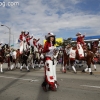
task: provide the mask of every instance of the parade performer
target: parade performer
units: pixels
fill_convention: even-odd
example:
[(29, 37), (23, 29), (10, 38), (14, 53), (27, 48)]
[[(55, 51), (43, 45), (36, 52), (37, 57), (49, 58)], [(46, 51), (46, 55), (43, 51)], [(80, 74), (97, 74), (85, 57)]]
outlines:
[(83, 35), (79, 32), (76, 34), (77, 38), (77, 47), (80, 58), (83, 58), (84, 57), (84, 53), (83, 48), (86, 44), (84, 41), (85, 35)]
[[(40, 56), (38, 48), (38, 41), (41, 39), (39, 38), (40, 39), (33, 38), (33, 42), (34, 54), (35, 55), (34, 60), (35, 58), (38, 62), (40, 58)], [(40, 69), (40, 64), (39, 67)]]
[(39, 42), (38, 44), (38, 48), (39, 56), (39, 68), (42, 63), (42, 66), (44, 66), (44, 54), (42, 53), (43, 51), (43, 44), (42, 46)]
[(41, 39), (39, 38), (40, 39), (33, 38), (33, 40), (34, 52), (38, 52), (38, 41)]
[(24, 36), (24, 32), (22, 31), (19, 37), (19, 40), (20, 42), (23, 41)]
[(33, 37), (28, 36), (27, 35), (26, 41), (29, 47), (30, 45), (30, 40), (34, 37), (32, 36)]
[(44, 54), (45, 52), (45, 79), (43, 83), (42, 84), (43, 89), (46, 91), (47, 90), (46, 85), (49, 85), (49, 89), (54, 90), (56, 90), (57, 86), (57, 82), (56, 75), (55, 66), (53, 66), (54, 64), (53, 59), (54, 51), (56, 47), (54, 46), (55, 44), (55, 35), (52, 33), (48, 33), (46, 37), (45, 35), (46, 41), (44, 45), (43, 52)]
[(22, 41), (23, 41), (23, 31), (22, 31), (19, 37), (19, 42)]
[(30, 33), (25, 34), (25, 31), (22, 31), (19, 37), (19, 41), (24, 41), (25, 40), (26, 42), (26, 36), (30, 35), (28, 34)]
[(25, 40), (28, 35), (29, 37), (29, 32), (26, 33), (25, 30), (23, 33), (24, 35)]
[(33, 38), (33, 44), (36, 48), (38, 45), (37, 44), (40, 39), (39, 37), (39, 39)]
[(77, 43), (80, 43), (82, 47), (87, 44), (84, 42), (85, 35), (83, 35), (79, 32), (76, 34), (77, 38)]
[(72, 45), (68, 44), (65, 49), (66, 51), (66, 53), (69, 57), (70, 52), (71, 46)]
[(42, 46), (39, 42), (38, 44), (38, 48), (39, 52), (42, 52), (43, 50), (43, 44)]
[(22, 31), (19, 37), (19, 40), (18, 40), (20, 44), (20, 53), (22, 54), (25, 49), (26, 51), (26, 36), (30, 34), (29, 33), (25, 34), (25, 31)]

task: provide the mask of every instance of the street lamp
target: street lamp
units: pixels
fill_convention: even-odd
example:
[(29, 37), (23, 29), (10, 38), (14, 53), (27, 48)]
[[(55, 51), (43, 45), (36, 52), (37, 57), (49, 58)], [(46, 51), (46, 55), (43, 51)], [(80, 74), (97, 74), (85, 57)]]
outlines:
[(10, 46), (10, 40), (11, 32), (11, 28), (5, 25), (0, 25), (3, 26), (4, 26), (8, 28), (9, 30), (9, 48)]
[(13, 48), (14, 46), (14, 34), (12, 34), (13, 36)]
[[(13, 37), (12, 42), (13, 48), (14, 46), (14, 34), (9, 34), (13, 36), (12, 39)], [(6, 32), (4, 34), (8, 33), (10, 32)], [(11, 42), (11, 38), (10, 41)], [(12, 43), (10, 43), (10, 44), (11, 44)]]
[[(3, 26), (4, 26), (8, 28), (9, 30), (9, 55), (8, 59), (11, 59), (10, 58), (10, 38), (11, 32), (11, 28), (5, 25), (0, 25)], [(10, 62), (8, 62), (8, 66), (10, 67)], [(9, 61), (10, 60), (8, 60), (8, 61)]]
[(13, 36), (12, 39), (13, 37), (12, 42), (13, 40), (12, 44), (13, 48), (14, 48), (14, 34), (10, 34)]

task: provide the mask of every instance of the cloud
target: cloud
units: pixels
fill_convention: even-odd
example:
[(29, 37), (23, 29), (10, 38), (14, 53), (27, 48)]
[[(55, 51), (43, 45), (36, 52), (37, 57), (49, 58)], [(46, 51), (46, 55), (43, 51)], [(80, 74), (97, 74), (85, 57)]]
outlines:
[[(41, 40), (41, 41), (43, 40), (45, 35), (49, 32), (54, 32), (55, 34), (63, 37), (68, 36), (70, 37), (71, 33), (70, 35), (66, 35), (64, 32), (65, 35), (63, 36), (61, 30), (65, 30), (65, 31), (69, 30), (73, 30), (77, 29), (77, 30), (81, 29), (83, 32), (83, 30), (87, 30), (91, 36), (92, 33), (90, 34), (91, 31), (95, 32), (95, 34), (99, 34), (100, 30), (99, 28), (100, 24), (100, 12), (94, 15), (88, 11), (83, 11), (77, 8), (77, 6), (80, 7), (82, 6), (79, 4), (83, 2), (83, 0), (16, 0), (18, 1), (14, 0), (12, 1), (14, 2), (19, 2), (19, 4), (18, 6), (8, 7), (0, 7), (0, 24), (4, 24), (10, 27), (11, 27), (11, 32), (15, 35), (16, 39), (18, 38), (21, 31), (24, 30), (29, 30), (30, 34), (37, 38), (42, 37)], [(0, 34), (1, 34), (8, 31), (6, 28), (2, 27), (0, 27)], [(6, 39), (5, 38), (5, 36), (3, 34), (2, 40)], [(3, 0), (7, 3), (8, 1), (8, 0)], [(10, 3), (12, 0), (9, 0)]]

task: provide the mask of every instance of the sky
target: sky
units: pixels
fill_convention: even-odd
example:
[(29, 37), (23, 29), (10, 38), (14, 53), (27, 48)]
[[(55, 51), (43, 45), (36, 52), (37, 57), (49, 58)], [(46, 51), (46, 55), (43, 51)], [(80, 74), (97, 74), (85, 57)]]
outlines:
[[(7, 26), (11, 28), (11, 42), (14, 40), (15, 43), (18, 39), (21, 32), (22, 31), (28, 31), (30, 32), (30, 36), (32, 36), (37, 39), (40, 38), (40, 42), (41, 44), (44, 39), (45, 35), (49, 32), (51, 32), (55, 34), (57, 38), (63, 37), (61, 38), (66, 39), (70, 37), (76, 37), (76, 33), (79, 32), (88, 36), (100, 35), (100, 0), (0, 0), (0, 24), (2, 24)], [(4, 42), (4, 43), (9, 41), (9, 31), (6, 27), (2, 26), (0, 26), (0, 42)], [(12, 6), (7, 4), (9, 3), (11, 4), (12, 1)], [(17, 1), (18, 4), (14, 5)]]

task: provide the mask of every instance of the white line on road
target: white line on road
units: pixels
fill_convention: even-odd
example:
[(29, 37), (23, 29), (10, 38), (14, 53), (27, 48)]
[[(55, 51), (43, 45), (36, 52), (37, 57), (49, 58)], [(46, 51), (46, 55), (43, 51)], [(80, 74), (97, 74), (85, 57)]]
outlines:
[(98, 88), (100, 88), (100, 86), (95, 86), (85, 85), (81, 85), (79, 86), (87, 87)]
[(28, 81), (34, 82), (35, 81), (39, 81), (35, 79), (30, 79), (18, 78), (12, 77), (0, 76), (2, 78), (15, 79)]

